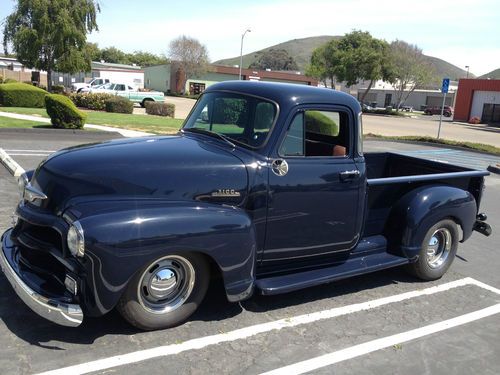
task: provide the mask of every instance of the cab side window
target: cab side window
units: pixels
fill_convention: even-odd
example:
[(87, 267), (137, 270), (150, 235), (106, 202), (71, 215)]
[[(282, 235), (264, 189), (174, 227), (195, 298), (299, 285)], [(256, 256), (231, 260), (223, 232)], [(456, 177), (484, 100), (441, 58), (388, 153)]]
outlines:
[(307, 110), (297, 114), (290, 125), (284, 140), (280, 148), (280, 155), (285, 156), (319, 156), (344, 157), (349, 154), (349, 119), (347, 113), (340, 111)]

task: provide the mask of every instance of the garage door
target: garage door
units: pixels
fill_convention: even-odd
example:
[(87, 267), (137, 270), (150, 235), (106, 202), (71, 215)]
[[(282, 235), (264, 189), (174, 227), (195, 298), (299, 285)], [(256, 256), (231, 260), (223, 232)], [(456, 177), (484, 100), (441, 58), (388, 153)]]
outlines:
[[(485, 108), (485, 104), (500, 104), (500, 91), (475, 91), (474, 93), (471, 110), (470, 117), (476, 117), (483, 118), (483, 111)], [(490, 106), (485, 109), (489, 110)]]

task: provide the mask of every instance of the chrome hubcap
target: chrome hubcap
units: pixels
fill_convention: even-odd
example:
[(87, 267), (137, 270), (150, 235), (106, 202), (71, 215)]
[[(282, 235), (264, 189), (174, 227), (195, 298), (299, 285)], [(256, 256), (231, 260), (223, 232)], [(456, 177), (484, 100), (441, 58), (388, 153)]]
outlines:
[(426, 252), (428, 265), (432, 268), (437, 268), (441, 266), (447, 259), (450, 253), (452, 245), (452, 239), (451, 234), (449, 230), (445, 228), (440, 228), (435, 231), (431, 237), (428, 244)]
[(144, 308), (153, 313), (166, 313), (174, 310), (181, 306), (189, 297), (193, 289), (195, 280), (195, 272), (191, 263), (186, 259), (180, 256), (172, 255), (160, 259), (151, 264), (141, 277), (138, 289), (138, 293), (139, 301)]

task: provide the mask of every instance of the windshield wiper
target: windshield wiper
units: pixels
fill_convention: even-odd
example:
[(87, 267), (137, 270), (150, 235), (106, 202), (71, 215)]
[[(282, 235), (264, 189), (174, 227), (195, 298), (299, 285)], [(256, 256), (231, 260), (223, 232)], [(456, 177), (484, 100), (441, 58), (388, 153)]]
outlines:
[(229, 138), (222, 134), (211, 131), (205, 129), (193, 127), (194, 128), (185, 128), (181, 129), (181, 132), (186, 132), (184, 131), (190, 132), (203, 134), (211, 136), (215, 136), (224, 141), (228, 144), (233, 148), (237, 148), (235, 144), (229, 140)]

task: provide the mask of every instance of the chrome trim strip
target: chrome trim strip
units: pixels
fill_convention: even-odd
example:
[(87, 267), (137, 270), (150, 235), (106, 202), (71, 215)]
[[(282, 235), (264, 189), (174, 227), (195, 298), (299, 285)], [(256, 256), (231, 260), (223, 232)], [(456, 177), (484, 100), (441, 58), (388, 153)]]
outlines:
[[(56, 303), (56, 302), (35, 292), (27, 285), (23, 281), (14, 270), (7, 259), (2, 248), (0, 252), (0, 266), (3, 272), (17, 294), (26, 305), (34, 312), (46, 319), (62, 326), (77, 327), (83, 322), (83, 312), (79, 305), (73, 304)], [(10, 235), (10, 233), (5, 233), (4, 236)]]

